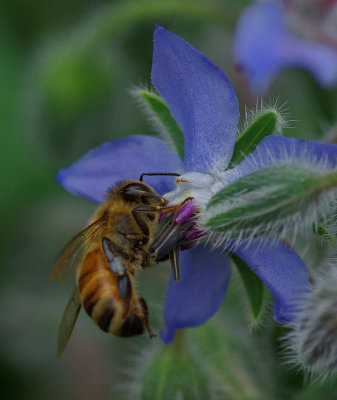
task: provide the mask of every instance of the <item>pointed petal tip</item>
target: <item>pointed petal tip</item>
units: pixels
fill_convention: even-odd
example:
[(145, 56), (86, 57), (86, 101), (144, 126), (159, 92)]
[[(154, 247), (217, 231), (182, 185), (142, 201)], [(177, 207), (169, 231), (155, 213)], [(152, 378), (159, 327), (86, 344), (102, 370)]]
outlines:
[(156, 23), (153, 37), (155, 41), (158, 37), (158, 39), (161, 37), (173, 38), (175, 37), (179, 39), (184, 40), (178, 35), (168, 30), (162, 26), (157, 24)]
[(183, 133), (185, 140), (185, 169), (205, 172), (216, 165), (223, 167), (227, 166), (230, 160), (234, 146), (239, 118), (239, 110), (238, 101), (233, 88), (225, 74), (202, 54), (189, 43), (179, 36), (157, 25), (154, 34), (154, 43), (151, 79), (155, 88), (167, 103), (173, 116)]
[(171, 33), (165, 29), (165, 28), (158, 24), (156, 24), (155, 27), (154, 35), (157, 35), (161, 33), (162, 32), (167, 32)]
[(56, 182), (62, 186), (63, 186), (63, 183), (65, 179), (65, 170), (68, 168), (64, 167), (66, 168), (61, 168), (58, 172), (56, 178)]
[(175, 336), (175, 331), (169, 330), (166, 327), (162, 329), (160, 333), (160, 337), (165, 344), (168, 345), (172, 344), (173, 341)]

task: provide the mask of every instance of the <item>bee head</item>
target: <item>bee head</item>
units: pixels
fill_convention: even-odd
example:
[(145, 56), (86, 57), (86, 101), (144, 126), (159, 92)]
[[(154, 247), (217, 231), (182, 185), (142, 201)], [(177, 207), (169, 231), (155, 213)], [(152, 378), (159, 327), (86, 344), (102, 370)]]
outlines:
[(140, 181), (126, 181), (116, 187), (111, 191), (111, 195), (120, 196), (124, 200), (132, 203), (136, 203), (140, 205), (162, 205), (166, 204), (166, 200), (158, 194), (148, 185)]

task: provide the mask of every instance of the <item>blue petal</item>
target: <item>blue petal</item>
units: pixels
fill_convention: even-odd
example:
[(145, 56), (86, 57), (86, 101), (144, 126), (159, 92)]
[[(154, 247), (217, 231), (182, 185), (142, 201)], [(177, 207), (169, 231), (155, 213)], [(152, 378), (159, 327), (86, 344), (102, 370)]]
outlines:
[(302, 162), (311, 163), (314, 165), (320, 162), (330, 168), (335, 168), (337, 164), (337, 144), (314, 141), (301, 140), (293, 138), (270, 135), (262, 140), (253, 152), (244, 159), (241, 163), (231, 170), (227, 170), (227, 183), (229, 184), (243, 176), (253, 172), (259, 169), (273, 165), (285, 160), (290, 160), (289, 162), (295, 163), (297, 158), (299, 165)]
[[(105, 199), (108, 189), (118, 182), (123, 180), (132, 179), (138, 180), (141, 174), (145, 172), (182, 172), (183, 166), (179, 156), (174, 152), (162, 141), (154, 137), (143, 135), (135, 135), (130, 137), (108, 142), (90, 151), (76, 162), (69, 166), (60, 170), (58, 175), (57, 180), (63, 187), (71, 193), (87, 198), (92, 201), (97, 202), (101, 202)], [(171, 190), (175, 187), (175, 181), (173, 177), (167, 177), (156, 176), (145, 178), (147, 183), (149, 183), (158, 193), (163, 194)]]
[(230, 278), (230, 263), (228, 255), (215, 251), (211, 252), (206, 248), (200, 246), (183, 252), (182, 253), (181, 281), (175, 282), (171, 277), (166, 296), (166, 302), (164, 312), (165, 327), (161, 333), (161, 337), (165, 343), (169, 344), (173, 341), (176, 330), (191, 327), (199, 326), (205, 322), (216, 312), (224, 297)]
[(310, 288), (307, 270), (305, 265), (301, 258), (292, 249), (282, 242), (271, 244), (256, 241), (248, 246), (243, 243), (234, 253), (238, 255), (266, 285), (272, 293), (274, 300), (274, 316), (277, 321), (284, 324), (294, 320), (296, 313), (299, 309), (302, 298)]
[(154, 46), (152, 70), (152, 81), (156, 89), (168, 104), (172, 114), (184, 134), (185, 142), (185, 171), (192, 171), (207, 172), (213, 167), (224, 169), (228, 164), (231, 158), (236, 137), (236, 132), (239, 119), (239, 110), (237, 98), (232, 87), (224, 73), (213, 64), (202, 54), (181, 38), (157, 25), (154, 35)]
[(255, 4), (246, 9), (239, 20), (234, 41), (234, 59), (239, 69), (247, 76), (254, 94), (262, 93), (267, 90), (271, 82), (282, 69), (290, 67), (300, 67), (309, 70), (322, 86), (329, 87), (337, 82), (337, 53), (333, 48), (321, 43), (305, 40), (295, 36), (289, 30), (286, 24), (286, 15), (284, 6), (280, 3), (266, 1)]

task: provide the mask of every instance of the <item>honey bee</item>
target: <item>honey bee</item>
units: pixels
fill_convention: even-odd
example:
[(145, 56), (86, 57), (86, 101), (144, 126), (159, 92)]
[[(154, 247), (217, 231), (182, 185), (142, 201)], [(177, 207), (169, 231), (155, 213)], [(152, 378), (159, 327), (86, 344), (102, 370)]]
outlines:
[[(142, 181), (144, 175), (180, 175), (173, 173), (143, 173), (139, 180), (128, 180), (115, 185), (108, 193), (106, 201), (99, 206), (90, 220), (89, 225), (72, 239), (60, 253), (50, 273), (50, 280), (64, 283), (76, 273), (76, 285), (67, 304), (59, 327), (58, 338), (58, 356), (61, 355), (70, 337), (82, 306), (97, 325), (104, 331), (122, 337), (127, 337), (142, 334), (146, 329), (151, 339), (154, 335), (149, 325), (148, 310), (146, 300), (135, 292), (134, 276), (139, 270), (151, 266), (165, 258), (153, 260), (150, 251), (150, 246), (154, 239), (160, 212), (171, 212), (173, 207), (166, 207), (167, 201), (150, 187)], [(174, 270), (178, 270), (177, 252), (172, 249), (170, 255)]]

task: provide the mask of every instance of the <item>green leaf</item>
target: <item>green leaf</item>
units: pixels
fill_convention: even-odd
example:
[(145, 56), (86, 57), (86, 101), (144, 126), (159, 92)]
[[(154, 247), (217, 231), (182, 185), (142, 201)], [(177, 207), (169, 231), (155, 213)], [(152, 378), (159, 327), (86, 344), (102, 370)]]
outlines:
[(276, 131), (279, 121), (281, 117), (277, 110), (273, 109), (265, 112), (259, 115), (247, 129), (240, 135), (236, 141), (232, 158), (228, 168), (232, 168), (238, 164), (249, 154), (254, 150), (259, 142), (265, 137), (272, 134)]
[(190, 354), (185, 345), (182, 330), (176, 336), (174, 343), (171, 345), (162, 347), (151, 362), (141, 380), (141, 400), (173, 400), (177, 399), (182, 400), (202, 400), (209, 399), (210, 395), (208, 384), (208, 380), (205, 374), (194, 358)]
[(248, 299), (253, 322), (256, 323), (258, 322), (261, 316), (264, 307), (265, 301), (264, 283), (256, 276), (243, 260), (236, 255), (232, 253), (230, 255), (232, 260), (236, 266), (244, 285)]
[(226, 232), (232, 237), (236, 237), (240, 234), (244, 238), (253, 233), (268, 234), (272, 228), (274, 233), (282, 229), (286, 218), (297, 216), (296, 223), (314, 223), (317, 217), (327, 211), (324, 198), (318, 198), (324, 192), (337, 186), (337, 172), (323, 172), (303, 167), (283, 164), (259, 170), (245, 176), (226, 187), (213, 196), (207, 208), (216, 207), (211, 213), (212, 215), (205, 224), (208, 228), (216, 232)]
[(160, 127), (164, 131), (164, 135), (170, 139), (174, 145), (178, 154), (183, 161), (184, 159), (184, 136), (176, 122), (172, 116), (168, 107), (164, 100), (160, 96), (155, 93), (148, 91), (144, 89), (140, 89), (135, 92), (140, 96), (147, 109), (150, 113), (151, 117)]

